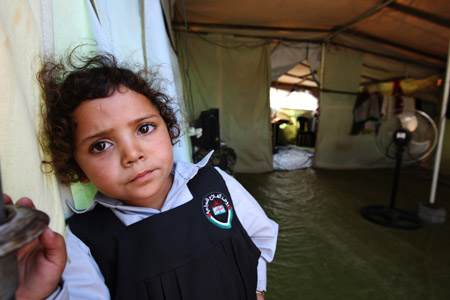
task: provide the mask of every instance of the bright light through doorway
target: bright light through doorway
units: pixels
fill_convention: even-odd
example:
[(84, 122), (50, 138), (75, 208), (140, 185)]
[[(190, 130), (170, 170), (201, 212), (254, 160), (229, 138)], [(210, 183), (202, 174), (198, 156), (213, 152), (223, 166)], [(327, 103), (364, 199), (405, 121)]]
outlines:
[(278, 110), (282, 108), (289, 109), (304, 110), (315, 111), (318, 106), (318, 99), (311, 94), (304, 92), (297, 92), (295, 91), (291, 92), (284, 90), (272, 88), (270, 90), (270, 105), (272, 109)]

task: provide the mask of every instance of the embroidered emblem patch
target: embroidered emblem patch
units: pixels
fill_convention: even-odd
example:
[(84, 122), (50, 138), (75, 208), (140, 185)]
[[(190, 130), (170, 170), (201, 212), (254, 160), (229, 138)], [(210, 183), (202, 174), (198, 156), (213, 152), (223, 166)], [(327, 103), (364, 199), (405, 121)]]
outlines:
[(229, 200), (227, 200), (225, 195), (219, 192), (214, 192), (205, 196), (202, 201), (202, 207), (203, 211), (208, 219), (209, 220), (218, 227), (226, 229), (231, 228), (231, 223), (233, 216), (233, 210), (230, 204)]

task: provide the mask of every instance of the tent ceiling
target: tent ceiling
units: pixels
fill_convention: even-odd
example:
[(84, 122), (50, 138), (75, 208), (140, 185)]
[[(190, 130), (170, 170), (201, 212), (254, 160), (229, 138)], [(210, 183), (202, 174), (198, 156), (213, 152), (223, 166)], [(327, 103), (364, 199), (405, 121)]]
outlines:
[(285, 74), (279, 77), (276, 82), (273, 83), (273, 85), (279, 88), (291, 89), (297, 87), (301, 87), (318, 88), (318, 85), (311, 74), (311, 70), (306, 60), (300, 63), (294, 67)]
[[(366, 53), (361, 83), (367, 83), (409, 77), (423, 78), (435, 74), (442, 75), (445, 71), (449, 41), (450, 25), (450, 6), (448, 0), (367, 0), (363, 1), (349, 0), (338, 0), (334, 1), (324, 0), (270, 0), (266, 1), (252, 0), (231, 0), (227, 1), (211, 0), (190, 0), (184, 2), (188, 29), (193, 32), (220, 33), (271, 38), (275, 42), (279, 40), (289, 40), (321, 43), (326, 42), (330, 45), (337, 45)], [(174, 0), (173, 29), (178, 30), (186, 30), (183, 15), (183, 0)], [(296, 81), (291, 77), (307, 75), (300, 72), (301, 66), (278, 79), (279, 83), (298, 84), (302, 80), (307, 85), (312, 83), (308, 80), (300, 79)]]

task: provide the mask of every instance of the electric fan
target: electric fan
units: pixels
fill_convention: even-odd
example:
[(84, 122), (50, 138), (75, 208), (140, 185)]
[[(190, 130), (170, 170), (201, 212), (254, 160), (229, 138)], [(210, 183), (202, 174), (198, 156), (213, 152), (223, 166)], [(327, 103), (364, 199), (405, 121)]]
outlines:
[(378, 128), (375, 139), (378, 147), (386, 157), (396, 160), (390, 203), (389, 207), (381, 206), (369, 206), (361, 209), (361, 213), (363, 217), (374, 223), (392, 228), (407, 229), (416, 229), (422, 227), (423, 223), (417, 215), (398, 209), (395, 206), (398, 185), (402, 163), (409, 164), (419, 162), (429, 156), (434, 149), (437, 143), (438, 133), (437, 128), (432, 119), (424, 112), (417, 110), (413, 112), (403, 112), (392, 117), (382, 121)]

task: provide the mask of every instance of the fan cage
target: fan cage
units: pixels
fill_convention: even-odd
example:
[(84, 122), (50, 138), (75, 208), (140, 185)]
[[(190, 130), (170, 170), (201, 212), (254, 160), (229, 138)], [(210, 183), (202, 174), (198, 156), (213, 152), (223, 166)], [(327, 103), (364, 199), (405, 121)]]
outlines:
[[(435, 148), (437, 144), (438, 130), (433, 120), (425, 112), (418, 110), (414, 110), (414, 115), (417, 119), (417, 127), (412, 133), (412, 138), (406, 147), (403, 159), (405, 163), (412, 162), (418, 162), (423, 160), (429, 156)], [(393, 136), (396, 130), (403, 128), (403, 127), (397, 115), (393, 115), (381, 122), (375, 136), (377, 147), (380, 150), (381, 154), (391, 159), (396, 159), (397, 147), (394, 141)]]

